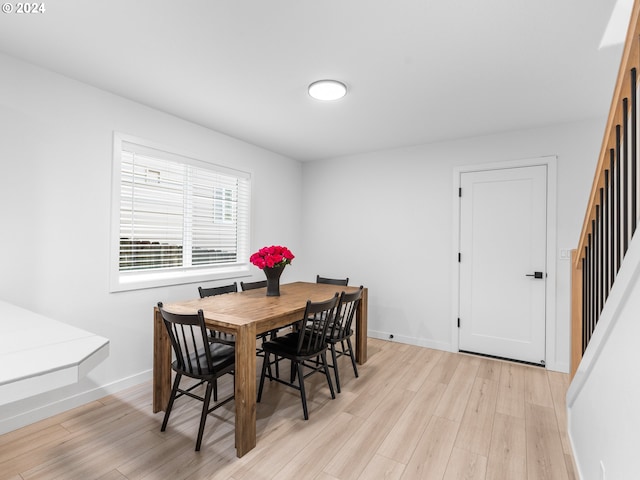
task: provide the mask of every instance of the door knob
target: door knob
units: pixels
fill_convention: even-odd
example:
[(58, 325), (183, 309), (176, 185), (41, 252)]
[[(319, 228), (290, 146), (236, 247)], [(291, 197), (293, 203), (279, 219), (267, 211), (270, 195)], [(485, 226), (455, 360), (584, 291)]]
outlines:
[(531, 277), (533, 277), (537, 279), (543, 279), (543, 272), (542, 272), (537, 271), (532, 274), (526, 274), (526, 276)]

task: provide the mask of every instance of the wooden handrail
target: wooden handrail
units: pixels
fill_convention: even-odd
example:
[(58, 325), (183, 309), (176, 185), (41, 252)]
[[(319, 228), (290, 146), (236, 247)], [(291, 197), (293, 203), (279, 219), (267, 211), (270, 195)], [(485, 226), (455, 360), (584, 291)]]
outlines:
[(638, 157), (637, 136), (639, 103), (637, 94), (640, 72), (640, 0), (635, 0), (632, 10), (623, 53), (591, 191), (577, 249), (572, 252), (572, 307), (571, 374), (574, 375), (595, 328), (621, 265), (630, 241), (637, 227), (640, 195), (637, 183), (638, 171)]

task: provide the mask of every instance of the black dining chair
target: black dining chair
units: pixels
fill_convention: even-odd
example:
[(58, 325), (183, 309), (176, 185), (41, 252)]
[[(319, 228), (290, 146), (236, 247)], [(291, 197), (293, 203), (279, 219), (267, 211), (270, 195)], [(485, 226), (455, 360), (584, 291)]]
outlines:
[[(266, 288), (267, 284), (266, 280), (261, 281), (249, 282), (240, 282), (241, 288), (242, 291), (255, 290), (255, 289)], [(262, 334), (258, 334), (257, 337), (263, 339), (267, 337), (271, 332), (267, 332)]]
[[(307, 301), (304, 314), (296, 330), (288, 334), (277, 337), (264, 343), (263, 348), (265, 352), (261, 374), (257, 402), (261, 402), (265, 378), (284, 384), (300, 391), (305, 421), (309, 418), (304, 379), (315, 373), (324, 373), (331, 393), (331, 399), (336, 398), (326, 358), (327, 346), (327, 331), (334, 320), (338, 299), (337, 293), (329, 300), (318, 302)], [(273, 376), (269, 367), (271, 354), (281, 358), (289, 359), (296, 370), (296, 375), (290, 382)], [(305, 368), (311, 371), (304, 372)]]
[(338, 362), (338, 358), (345, 355), (350, 357), (355, 377), (359, 376), (356, 363), (355, 354), (351, 340), (354, 333), (352, 327), (352, 323), (355, 316), (363, 294), (363, 285), (356, 292), (350, 293), (342, 292), (339, 301), (334, 322), (327, 332), (327, 338), (328, 346), (331, 351), (332, 363), (328, 366), (333, 369), (336, 382), (336, 389), (339, 394), (341, 392)]
[(267, 284), (267, 283), (266, 279), (262, 281), (246, 282), (240, 281), (241, 290), (244, 291), (262, 288), (266, 288)]
[[(255, 290), (254, 289), (266, 288), (267, 284), (266, 280), (261, 281), (247, 282), (240, 281), (241, 291)], [(279, 329), (275, 329), (261, 334), (257, 334), (257, 338), (263, 343), (269, 338), (274, 338), (276, 335)], [(274, 362), (276, 371), (276, 376), (279, 376), (279, 363), (277, 357)], [(264, 356), (262, 346), (256, 348), (256, 352), (257, 356)]]
[[(198, 291), (201, 299), (202, 298), (230, 293), (234, 293), (238, 292), (237, 281), (232, 284), (215, 287), (210, 287), (206, 288), (199, 286)], [(217, 331), (211, 331), (210, 340), (213, 342), (226, 344), (235, 346), (235, 339), (233, 335), (228, 333)]]
[[(201, 299), (202, 298), (230, 293), (234, 293), (238, 291), (236, 281), (235, 283), (216, 287), (208, 287), (206, 288), (199, 286), (198, 291)], [(233, 334), (214, 330), (210, 330), (209, 341), (213, 343), (217, 343), (229, 345), (235, 347), (235, 338)], [(217, 391), (217, 382), (214, 381), (214, 401), (218, 400)]]
[[(227, 374), (233, 374), (235, 365), (235, 347), (228, 345), (210, 342), (202, 310), (190, 315), (178, 314), (171, 313), (164, 310), (162, 302), (157, 304), (170, 340), (175, 359), (170, 366), (175, 373), (175, 377), (169, 400), (160, 431), (165, 431), (175, 400), (185, 395), (203, 402), (195, 450), (200, 450), (206, 420), (209, 413), (231, 401), (234, 397), (234, 393), (223, 400), (210, 407), (211, 398), (213, 390), (217, 388), (217, 379)], [(199, 380), (196, 384), (184, 389), (179, 387), (183, 376)], [(195, 388), (206, 383), (206, 389), (203, 397), (193, 392)]]
[(207, 287), (207, 288), (199, 286), (198, 291), (201, 298), (223, 294), (237, 292), (238, 290), (237, 285), (237, 281), (232, 284), (215, 287)]
[(316, 283), (327, 284), (342, 286), (347, 286), (349, 281), (348, 277), (344, 279), (340, 279), (324, 277), (317, 275), (316, 279)]

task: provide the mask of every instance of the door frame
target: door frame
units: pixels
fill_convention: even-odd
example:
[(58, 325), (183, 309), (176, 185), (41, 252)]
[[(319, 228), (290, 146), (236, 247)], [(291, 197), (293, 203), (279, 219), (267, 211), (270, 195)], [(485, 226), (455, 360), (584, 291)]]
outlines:
[(545, 364), (547, 369), (557, 370), (556, 355), (556, 329), (557, 325), (556, 310), (556, 276), (557, 227), (556, 223), (557, 215), (557, 155), (491, 163), (473, 164), (453, 167), (453, 189), (452, 193), (453, 217), (452, 226), (453, 230), (452, 275), (452, 317), (451, 321), (452, 335), (451, 347), (454, 352), (459, 352), (459, 338), (458, 321), (460, 309), (460, 274), (458, 256), (460, 249), (460, 226), (461, 204), (459, 194), (462, 173), (507, 169), (543, 165), (547, 167), (547, 210), (546, 219), (547, 235), (546, 262), (547, 266), (545, 318)]

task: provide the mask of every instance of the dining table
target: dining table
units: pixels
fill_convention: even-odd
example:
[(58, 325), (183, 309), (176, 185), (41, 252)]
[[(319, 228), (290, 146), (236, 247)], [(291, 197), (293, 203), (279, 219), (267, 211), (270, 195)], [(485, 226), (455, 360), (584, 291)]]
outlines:
[[(237, 457), (242, 457), (256, 446), (256, 335), (288, 326), (302, 319), (307, 301), (317, 302), (326, 300), (343, 291), (349, 293), (357, 291), (359, 287), (306, 282), (295, 282), (280, 285), (280, 296), (266, 296), (266, 288), (262, 288), (163, 304), (163, 308), (170, 312), (178, 314), (193, 314), (202, 309), (207, 328), (235, 335), (235, 443)], [(159, 310), (155, 307), (154, 312), (153, 381), (153, 413), (165, 410), (171, 391), (171, 368), (172, 354), (170, 341)], [(363, 365), (367, 360), (367, 318), (368, 290), (364, 287), (361, 301), (356, 312), (355, 327), (355, 347), (356, 361)]]

